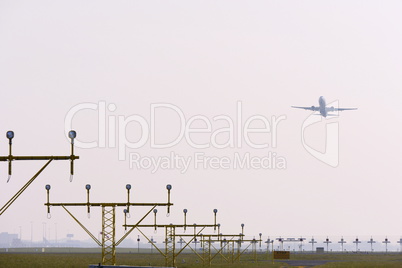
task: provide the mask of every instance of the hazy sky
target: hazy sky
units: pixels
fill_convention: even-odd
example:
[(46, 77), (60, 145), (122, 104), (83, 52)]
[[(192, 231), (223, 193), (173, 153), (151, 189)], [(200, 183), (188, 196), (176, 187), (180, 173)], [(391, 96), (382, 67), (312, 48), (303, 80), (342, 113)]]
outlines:
[[(400, 126), (402, 70), (402, 2), (395, 1), (0, 1), (0, 86), (1, 92), (0, 155), (8, 155), (7, 130), (14, 130), (13, 153), (17, 155), (70, 155), (69, 141), (66, 137), (65, 119), (73, 107), (93, 107), (75, 112), (72, 123), (80, 142), (99, 142), (94, 148), (76, 148), (76, 177), (69, 183), (69, 162), (53, 162), (0, 219), (0, 232), (18, 232), (21, 225), (23, 239), (30, 239), (31, 221), (34, 227), (34, 240), (42, 240), (42, 221), (54, 232), (56, 222), (60, 238), (71, 232), (83, 240), (88, 237), (61, 208), (52, 208), (52, 218), (48, 221), (43, 204), (46, 200), (45, 184), (51, 184), (51, 202), (85, 202), (84, 185), (92, 184), (91, 201), (126, 202), (125, 184), (132, 184), (131, 200), (137, 202), (166, 202), (166, 184), (172, 184), (172, 212), (168, 219), (164, 208), (159, 208), (158, 223), (182, 223), (182, 208), (188, 208), (188, 222), (211, 223), (215, 207), (224, 233), (239, 233), (244, 222), (246, 235), (282, 236), (293, 235), (402, 235), (400, 159), (402, 130)], [(318, 105), (318, 96), (325, 96), (327, 102), (339, 101), (339, 107), (359, 107), (357, 111), (344, 112), (337, 118), (324, 120), (305, 129), (305, 139), (309, 146), (321, 151), (325, 149), (326, 123), (335, 122), (339, 128), (339, 165), (333, 168), (310, 155), (302, 144), (302, 124), (312, 114), (308, 111), (292, 109), (291, 105), (305, 106)], [(44, 163), (32, 162), (13, 162), (13, 176), (7, 185), (7, 163), (0, 163), (1, 190), (0, 204), (4, 204)], [(182, 121), (176, 110), (181, 111), (187, 124), (193, 116), (191, 128), (207, 128), (210, 121), (210, 131), (190, 134), (169, 148), (153, 148), (139, 121), (151, 126), (151, 106), (158, 103), (168, 104), (175, 108), (160, 108), (155, 112), (154, 136), (158, 143), (169, 143), (180, 135)], [(169, 158), (171, 154), (190, 159), (190, 167), (184, 172), (178, 167), (156, 170), (130, 166), (130, 157)], [(282, 168), (235, 168), (232, 161), (247, 154), (251, 157), (274, 156), (286, 162)], [(249, 127), (262, 128), (280, 116), (275, 133), (249, 133), (250, 141), (256, 144), (270, 143), (267, 148), (254, 148), (237, 132), (251, 116), (258, 116)], [(95, 233), (101, 229), (100, 210), (95, 208), (88, 220), (85, 207), (71, 210)], [(194, 156), (226, 158), (229, 163), (227, 168), (194, 167)], [(123, 141), (138, 142), (145, 139), (141, 148), (125, 148)], [(143, 215), (144, 209), (132, 209), (131, 222)], [(229, 143), (219, 149), (210, 142), (213, 136), (219, 144)], [(116, 224), (122, 224), (123, 216), (119, 207)], [(242, 109), (242, 123), (238, 121), (238, 104)], [(196, 148), (190, 143), (205, 144), (208, 148)], [(228, 131), (231, 119), (234, 125), (233, 132)], [(225, 127), (227, 132), (211, 134)], [(99, 138), (107, 138), (103, 147)], [(102, 114), (102, 106), (110, 107)]]

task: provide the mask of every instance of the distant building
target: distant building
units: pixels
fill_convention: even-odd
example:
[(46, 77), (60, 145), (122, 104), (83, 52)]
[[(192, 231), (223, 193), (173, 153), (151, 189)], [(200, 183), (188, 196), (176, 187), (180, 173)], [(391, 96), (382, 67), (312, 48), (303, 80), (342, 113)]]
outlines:
[(316, 253), (324, 253), (324, 247), (316, 247)]
[(2, 232), (1, 234), (0, 232), (0, 247), (3, 248), (14, 247), (20, 244), (21, 244), (20, 238), (19, 240), (17, 234), (10, 234), (6, 232)]

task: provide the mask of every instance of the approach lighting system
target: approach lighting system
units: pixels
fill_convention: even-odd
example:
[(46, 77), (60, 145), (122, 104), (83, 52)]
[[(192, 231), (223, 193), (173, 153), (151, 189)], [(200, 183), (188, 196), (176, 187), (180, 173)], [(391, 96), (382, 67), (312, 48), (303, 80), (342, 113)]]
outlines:
[(69, 137), (71, 140), (71, 151), (70, 168), (70, 182), (72, 182), (74, 174), (74, 144), (74, 140), (76, 137), (76, 131), (72, 130), (69, 133)]
[(344, 239), (343, 236), (340, 241), (337, 242), (341, 244), (342, 252), (344, 251), (344, 244), (347, 243)]
[(388, 251), (388, 243), (392, 243), (388, 240), (387, 236), (384, 241), (381, 242), (384, 243), (385, 243), (386, 249), (386, 254)]
[(128, 215), (128, 217), (130, 217), (130, 213), (129, 215), (130, 209), (129, 211), (130, 207), (129, 205), (130, 201), (130, 196), (131, 184), (127, 184), (126, 186), (127, 192), (127, 208), (126, 208)]
[(327, 253), (329, 249), (329, 244), (333, 242), (331, 241), (329, 241), (331, 240), (327, 237), (324, 242), (327, 246)]
[(0, 215), (2, 215), (13, 203), (30, 185), (53, 160), (70, 160), (71, 164), (70, 165), (70, 182), (74, 173), (74, 160), (79, 159), (79, 156), (74, 155), (74, 138), (76, 137), (76, 133), (74, 130), (70, 131), (69, 136), (71, 140), (71, 154), (68, 156), (16, 156), (12, 154), (12, 146), (13, 142), (12, 141), (15, 136), (14, 132), (10, 130), (6, 132), (6, 137), (9, 141), (9, 152), (8, 156), (0, 156), (0, 161), (8, 162), (8, 175), (7, 182), (9, 182), (12, 175), (12, 162), (22, 160), (26, 161), (29, 160), (47, 160), (44, 166), (29, 180), (25, 184), (20, 190), (15, 193), (13, 197), (0, 209)]
[[(215, 209), (213, 210), (214, 216), (214, 225), (216, 225), (216, 215), (218, 211), (219, 210)], [(214, 231), (216, 231), (216, 226), (214, 226)]]
[(7, 131), (6, 136), (9, 140), (9, 153), (8, 170), (8, 176), (7, 183), (8, 183), (11, 177), (11, 172), (12, 166), (11, 168), (12, 154), (12, 140), (14, 137), (14, 132), (12, 131)]
[[(102, 247), (102, 265), (116, 265), (116, 252), (116, 248), (150, 213), (154, 212), (154, 224), (150, 226), (157, 228), (156, 219), (156, 215), (158, 211), (155, 207), (162, 206), (166, 206), (168, 207), (174, 204), (169, 202), (167, 203), (134, 203), (129, 201), (127, 202), (94, 202), (89, 200), (89, 193), (91, 189), (91, 185), (86, 183), (85, 187), (87, 194), (87, 198), (86, 202), (76, 203), (49, 203), (49, 194), (50, 186), (45, 186), (47, 193), (47, 202), (44, 204), (47, 208), (48, 214), (50, 214), (50, 207), (62, 207), (83, 229), (98, 245)], [(102, 237), (100, 240), (97, 236), (93, 234), (69, 211), (68, 207), (79, 207), (87, 207), (88, 217), (90, 212), (91, 207), (98, 207), (102, 209), (102, 229), (101, 233)], [(132, 226), (127, 225), (126, 219), (129, 218), (129, 206), (150, 207), (147, 213), (138, 221), (136, 225)], [(123, 207), (125, 233), (120, 239), (116, 239), (116, 233), (115, 228), (116, 220), (115, 222), (116, 214), (116, 207)], [(127, 184), (126, 189), (128, 192), (131, 188), (131, 185)], [(173, 189), (169, 185), (168, 190)]]
[(156, 217), (158, 210), (156, 209), (153, 210), (154, 216), (154, 230), (155, 234), (157, 230), (156, 221)]
[(128, 214), (128, 209), (124, 209), (123, 211), (124, 215), (124, 223), (125, 227), (124, 225), (125, 231), (127, 231), (127, 225), (126, 227), (127, 223), (127, 218), (130, 217), (126, 214)]
[(371, 252), (373, 252), (373, 244), (377, 242), (375, 241), (374, 241), (372, 237), (371, 237), (369, 241), (367, 242), (371, 244)]
[[(170, 203), (170, 192), (172, 188), (172, 187), (169, 183), (166, 187), (166, 188), (168, 191), (168, 203)], [(168, 205), (167, 208), (167, 215), (165, 216), (169, 217), (170, 213), (170, 205)]]
[[(51, 188), (51, 187), (48, 183), (45, 187), (45, 188), (47, 192), (47, 204), (49, 204), (49, 192)], [(47, 212), (47, 217), (49, 218), (51, 217), (50, 214), (51, 216), (50, 212), (50, 208), (48, 205)]]
[(90, 184), (86, 184), (85, 188), (87, 191), (87, 215), (89, 219), (90, 217), (90, 204), (89, 197), (91, 186)]
[(361, 240), (360, 242), (357, 236), (356, 239), (352, 242), (356, 244), (356, 252), (358, 252), (359, 251), (358, 246), (359, 243), (361, 243)]
[(186, 231), (187, 223), (186, 217), (187, 215), (188, 210), (187, 209), (183, 209), (184, 217), (184, 231)]

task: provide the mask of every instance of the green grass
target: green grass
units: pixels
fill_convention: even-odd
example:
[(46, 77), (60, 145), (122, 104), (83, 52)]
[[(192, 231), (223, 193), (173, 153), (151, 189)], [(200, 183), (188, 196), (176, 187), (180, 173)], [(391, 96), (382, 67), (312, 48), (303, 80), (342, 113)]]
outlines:
[[(101, 254), (97, 253), (0, 253), (0, 267), (4, 267), (11, 268), (16, 267), (21, 268), (28, 267), (32, 268), (39, 267), (67, 267), (71, 268), (80, 267), (88, 267), (89, 264), (98, 264), (101, 260)], [(387, 254), (297, 254), (291, 255), (291, 260), (332, 260), (337, 262), (332, 262), (315, 267), (341, 268), (348, 267), (354, 268), (367, 267), (402, 267), (402, 254), (393, 253)], [(240, 262), (232, 264), (225, 261), (221, 256), (217, 256), (212, 262), (212, 267), (233, 267), (246, 268), (275, 267), (287, 267), (288, 265), (277, 260), (272, 265), (272, 260), (265, 254), (258, 254), (258, 260), (256, 263), (252, 254), (245, 254), (241, 256)], [(116, 255), (117, 264), (145, 266), (164, 266), (165, 262), (163, 257), (159, 254), (136, 254), (120, 253)], [(194, 254), (185, 253), (178, 256), (177, 261), (177, 267), (182, 268), (193, 268), (204, 267), (201, 260)]]

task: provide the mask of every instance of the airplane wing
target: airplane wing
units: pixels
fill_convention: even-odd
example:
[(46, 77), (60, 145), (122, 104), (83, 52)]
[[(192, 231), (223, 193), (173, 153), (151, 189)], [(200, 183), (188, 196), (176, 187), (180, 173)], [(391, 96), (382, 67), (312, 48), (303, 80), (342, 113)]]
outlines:
[(310, 107), (305, 107), (291, 106), (293, 108), (305, 109), (306, 110), (319, 111), (319, 107), (312, 106)]
[(338, 111), (353, 110), (357, 110), (357, 108), (334, 108), (334, 111)]

